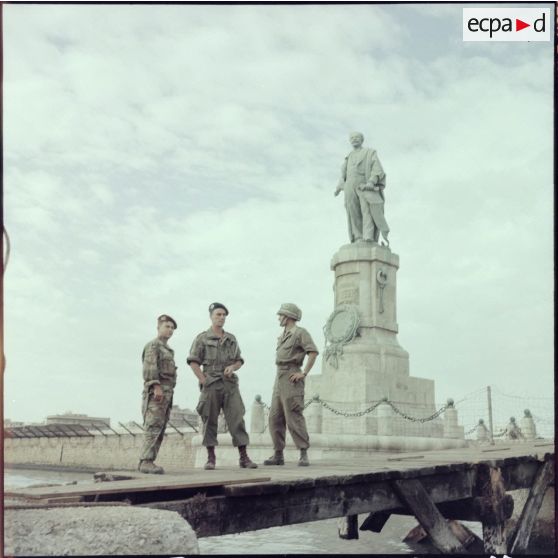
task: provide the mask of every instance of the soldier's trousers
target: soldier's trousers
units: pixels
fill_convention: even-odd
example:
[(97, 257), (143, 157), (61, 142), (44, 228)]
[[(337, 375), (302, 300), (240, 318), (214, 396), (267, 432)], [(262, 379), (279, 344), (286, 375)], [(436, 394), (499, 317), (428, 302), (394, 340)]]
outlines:
[(245, 408), (239, 390), (238, 383), (224, 379), (213, 382), (208, 386), (204, 384), (196, 410), (203, 420), (203, 446), (209, 447), (218, 445), (217, 435), (218, 429), (218, 419), (221, 409), (223, 409), (225, 419), (235, 447), (249, 445), (249, 439), (244, 420)]
[(289, 376), (294, 372), (300, 372), (299, 368), (286, 371), (281, 371), (276, 378), (273, 391), (271, 407), (269, 418), (269, 428), (275, 451), (282, 451), (285, 446), (285, 436), (287, 427), (297, 448), (304, 449), (309, 447), (309, 437), (303, 412), (304, 402), (304, 379), (294, 383), (289, 381)]
[(144, 399), (142, 407), (144, 422), (144, 440), (142, 449), (140, 455), (140, 460), (155, 460), (164, 437), (166, 426), (168, 422), (172, 405), (173, 390), (163, 389), (163, 399), (159, 402), (154, 401), (152, 393), (144, 394)]

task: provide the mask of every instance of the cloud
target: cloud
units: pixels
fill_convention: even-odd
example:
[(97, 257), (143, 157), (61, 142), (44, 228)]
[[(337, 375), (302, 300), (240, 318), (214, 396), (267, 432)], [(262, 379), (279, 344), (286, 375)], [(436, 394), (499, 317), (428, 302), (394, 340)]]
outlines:
[[(513, 379), (518, 393), (552, 386), (552, 175), (552, 48), (533, 44), (531, 50), (471, 49), (438, 33), (435, 47), (421, 48), (423, 37), (410, 22), (419, 8), (384, 6), (30, 6), (10, 5), (5, 8), (5, 217), (15, 248), (6, 278), (7, 417), (34, 420), (68, 409), (122, 420), (139, 419), (140, 349), (155, 333), (155, 316), (168, 311), (180, 324), (172, 341), (180, 368), (176, 402), (194, 408), (198, 391), (185, 360), (192, 338), (208, 326), (207, 305), (220, 300), (232, 310), (226, 325), (237, 335), (247, 363), (239, 374), (247, 408), (257, 392), (269, 401), (273, 381), (277, 307), (290, 300), (304, 308), (303, 324), (323, 348), (322, 328), (333, 309), (331, 255), (348, 240), (342, 199), (332, 197), (343, 158), (349, 150), (347, 132), (359, 128), (377, 150), (388, 175), (386, 215), (392, 231), (393, 250), (401, 256), (398, 284), (399, 341), (410, 352), (411, 374), (436, 379), (437, 398), (455, 397), (489, 381)], [(460, 35), (460, 7), (421, 12), (424, 25), (438, 28), (444, 21)], [(533, 387), (525, 370), (540, 370), (540, 386)], [(42, 388), (28, 396), (30, 382)]]

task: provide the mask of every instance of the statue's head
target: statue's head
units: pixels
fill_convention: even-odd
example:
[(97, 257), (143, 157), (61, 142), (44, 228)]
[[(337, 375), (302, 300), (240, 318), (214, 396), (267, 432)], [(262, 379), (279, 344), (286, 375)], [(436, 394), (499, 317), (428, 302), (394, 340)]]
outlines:
[(357, 147), (361, 146), (364, 140), (364, 137), (362, 133), (358, 132), (354, 131), (356, 132), (351, 132), (349, 137), (351, 145), (355, 147)]

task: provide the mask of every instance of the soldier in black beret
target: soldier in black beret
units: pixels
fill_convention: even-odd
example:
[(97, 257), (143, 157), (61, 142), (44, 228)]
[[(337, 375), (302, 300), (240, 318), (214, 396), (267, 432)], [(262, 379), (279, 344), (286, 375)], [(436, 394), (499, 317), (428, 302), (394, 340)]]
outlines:
[(204, 467), (207, 471), (215, 469), (215, 447), (218, 443), (217, 434), (219, 412), (223, 409), (226, 422), (233, 441), (233, 446), (238, 447), (240, 457), (239, 464), (241, 468), (257, 468), (256, 464), (251, 461), (246, 452), (246, 447), (250, 441), (245, 427), (244, 416), (245, 409), (238, 386), (238, 377), (235, 373), (244, 363), (236, 337), (223, 329), (228, 310), (223, 304), (216, 302), (209, 305), (209, 312), (212, 325), (208, 330), (199, 334), (193, 342), (187, 362), (198, 379), (202, 389), (197, 409), (203, 421), (203, 444), (208, 450), (208, 460)]
[(174, 360), (174, 352), (167, 342), (177, 328), (176, 321), (166, 313), (157, 318), (157, 338), (147, 343), (142, 353), (143, 373), (144, 385), (142, 411), (144, 422), (144, 441), (140, 456), (139, 471), (145, 473), (160, 474), (164, 473), (164, 469), (154, 463), (163, 439), (172, 406), (173, 393), (176, 382), (176, 368)]

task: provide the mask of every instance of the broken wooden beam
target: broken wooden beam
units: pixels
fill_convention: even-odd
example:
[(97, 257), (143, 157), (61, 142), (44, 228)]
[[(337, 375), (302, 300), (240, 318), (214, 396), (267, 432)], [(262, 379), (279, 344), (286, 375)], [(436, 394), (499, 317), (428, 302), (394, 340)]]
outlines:
[(529, 540), (537, 515), (539, 511), (546, 491), (550, 483), (554, 477), (554, 458), (547, 458), (540, 468), (536, 476), (510, 542), (510, 554), (521, 554), (526, 551)]
[(459, 540), (452, 531), (446, 520), (441, 514), (420, 481), (416, 479), (408, 479), (404, 480), (396, 480), (392, 481), (395, 490), (402, 501), (413, 513), (421, 525), (430, 537), (435, 547), (442, 553), (452, 554), (459, 553), (464, 553), (465, 549)]
[(480, 463), (477, 470), (477, 489), (480, 496), (477, 500), (478, 510), (481, 516), (485, 552), (491, 554), (505, 554), (507, 550), (507, 542), (505, 534), (505, 524), (509, 516), (509, 497), (506, 498), (506, 491), (501, 470), (486, 463)]
[(392, 514), (392, 512), (377, 512), (375, 513), (370, 513), (360, 526), (360, 530), (366, 531), (370, 531), (380, 533)]
[(358, 515), (350, 515), (338, 519), (338, 534), (339, 538), (348, 540), (359, 539), (358, 526)]
[[(473, 553), (482, 554), (484, 546), (482, 540), (468, 528), (458, 521), (452, 520), (448, 522), (449, 527), (467, 551)], [(436, 550), (429, 535), (420, 524), (410, 531), (402, 540), (412, 548), (416, 547), (431, 553)]]

